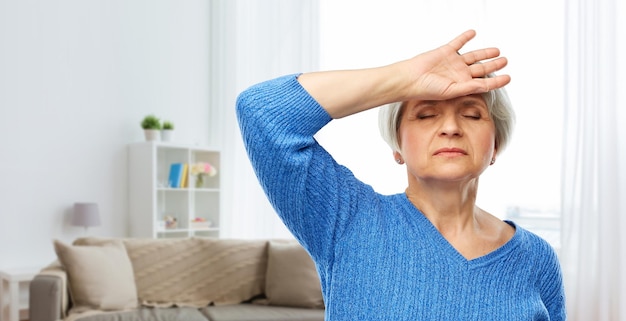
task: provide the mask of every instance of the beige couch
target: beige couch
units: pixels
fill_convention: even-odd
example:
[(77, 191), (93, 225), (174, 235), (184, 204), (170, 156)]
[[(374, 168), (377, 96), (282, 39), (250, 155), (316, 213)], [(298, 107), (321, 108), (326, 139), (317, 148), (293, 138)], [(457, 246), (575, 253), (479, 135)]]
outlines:
[(166, 239), (118, 239), (82, 238), (69, 245), (55, 240), (54, 245), (59, 261), (40, 272), (30, 284), (30, 321), (149, 321), (257, 321), (324, 320), (324, 309), (318, 276), (313, 263), (307, 252), (294, 240), (236, 240), (204, 238)]

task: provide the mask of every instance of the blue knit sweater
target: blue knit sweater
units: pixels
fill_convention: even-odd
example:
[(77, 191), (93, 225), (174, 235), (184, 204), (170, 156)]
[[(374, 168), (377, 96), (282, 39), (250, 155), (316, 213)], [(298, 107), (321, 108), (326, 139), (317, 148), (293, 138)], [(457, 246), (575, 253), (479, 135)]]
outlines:
[(403, 194), (382, 195), (354, 177), (350, 170), (338, 164), (315, 140), (313, 135), (331, 120), (330, 115), (298, 84), (297, 75), (288, 75), (256, 85), (239, 94), (237, 102), (237, 115), (247, 151), (256, 173), (270, 201), (286, 225), (314, 259), (319, 273), (326, 307), (326, 320), (499, 320), (565, 320), (565, 309), (560, 267), (555, 253), (548, 243), (530, 232), (510, 222), (516, 231), (511, 240), (497, 250), (473, 260), (467, 260), (450, 245), (424, 215)]

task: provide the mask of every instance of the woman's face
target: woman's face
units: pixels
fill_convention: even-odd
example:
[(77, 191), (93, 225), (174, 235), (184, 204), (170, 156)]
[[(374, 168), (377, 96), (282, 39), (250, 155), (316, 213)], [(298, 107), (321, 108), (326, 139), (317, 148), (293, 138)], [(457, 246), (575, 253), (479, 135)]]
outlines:
[(487, 167), (496, 154), (495, 143), (495, 125), (489, 114), (487, 106), (483, 98), (479, 95), (470, 95), (446, 101), (411, 101), (407, 102), (402, 113), (398, 134), (400, 142), (401, 155), (394, 155), (405, 161), (410, 176), (420, 181), (461, 182), (477, 178)]

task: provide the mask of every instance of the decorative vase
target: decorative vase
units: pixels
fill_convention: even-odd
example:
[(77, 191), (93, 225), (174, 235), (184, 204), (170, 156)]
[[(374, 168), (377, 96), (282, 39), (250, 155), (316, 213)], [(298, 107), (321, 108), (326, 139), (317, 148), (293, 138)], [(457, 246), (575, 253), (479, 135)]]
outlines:
[(204, 175), (200, 174), (199, 173), (196, 177), (195, 186), (197, 188), (202, 188), (204, 183), (204, 178), (203, 180)]
[(168, 142), (171, 141), (173, 133), (173, 130), (169, 129), (164, 129), (162, 130), (161, 131), (161, 140), (164, 141)]
[(154, 141), (159, 139), (160, 130), (150, 129), (145, 129), (144, 132), (146, 141)]

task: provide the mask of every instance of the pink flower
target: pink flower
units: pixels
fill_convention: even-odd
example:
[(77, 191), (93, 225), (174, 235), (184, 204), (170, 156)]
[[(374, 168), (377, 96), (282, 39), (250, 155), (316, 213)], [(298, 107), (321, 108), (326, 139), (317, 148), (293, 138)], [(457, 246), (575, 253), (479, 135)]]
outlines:
[(217, 169), (209, 163), (207, 162), (199, 162), (191, 165), (191, 174), (196, 175), (206, 175), (211, 177), (216, 175), (217, 173)]

